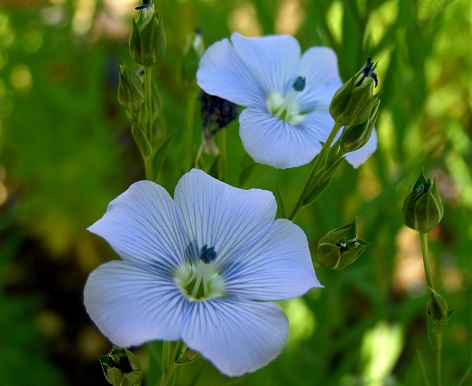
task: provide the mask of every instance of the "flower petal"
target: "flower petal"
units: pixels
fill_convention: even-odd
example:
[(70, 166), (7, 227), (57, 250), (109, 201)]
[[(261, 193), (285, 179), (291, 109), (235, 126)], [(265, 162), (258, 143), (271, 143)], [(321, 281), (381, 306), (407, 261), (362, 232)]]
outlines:
[(215, 43), (207, 49), (200, 61), (197, 73), (197, 83), (206, 93), (220, 97), (242, 106), (253, 105), (265, 105), (263, 90), (260, 87), (254, 76), (240, 59), (235, 50), (228, 39), (224, 39)]
[(300, 58), (301, 50), (298, 42), (294, 37), (287, 35), (273, 35), (255, 38), (245, 37), (237, 33), (232, 33), (231, 40), (235, 50), (239, 58), (246, 66), (266, 95), (269, 93), (281, 93), (282, 95), (291, 90), (290, 80), (294, 78), (294, 73), (300, 62)]
[(223, 373), (230, 376), (237, 376), (254, 371), (264, 366), (279, 355), (286, 342), (288, 330), (288, 323), (285, 315), (278, 305), (271, 303), (264, 303), (241, 301), (226, 299), (216, 299), (211, 301), (192, 303), (183, 325), (182, 338), (189, 347), (199, 352), (208, 359)]
[(110, 203), (104, 216), (87, 229), (104, 238), (120, 256), (124, 260), (141, 264), (161, 264), (163, 268), (171, 268), (177, 266), (183, 260), (186, 243), (183, 238), (176, 212), (175, 204), (169, 195), (161, 186), (149, 181), (141, 181), (134, 184), (125, 192)]
[(240, 114), (240, 136), (244, 147), (248, 154), (257, 162), (282, 169), (300, 166), (308, 163), (318, 154), (321, 149), (319, 133), (315, 131), (303, 121), (300, 125), (294, 126), (281, 120), (262, 110), (248, 107)]
[(84, 303), (88, 313), (103, 334), (108, 337), (113, 344), (123, 347), (136, 346), (151, 340), (176, 340), (180, 338), (180, 329), (186, 301), (177, 287), (171, 280), (163, 278), (154, 272), (123, 261), (111, 261), (100, 266), (90, 274), (84, 289)]
[(274, 220), (276, 212), (276, 203), (273, 194), (267, 191), (256, 189), (245, 190), (232, 187), (208, 175), (201, 170), (193, 169), (181, 178), (175, 189), (175, 201), (180, 212), (185, 232), (193, 243), (194, 255), (198, 256), (201, 248), (205, 245), (213, 247), (221, 262), (225, 259), (229, 259), (234, 251), (243, 248), (250, 247), (249, 242), (253, 239), (257, 239), (256, 235), (260, 232), (264, 232)]
[(375, 151), (377, 147), (377, 137), (376, 130), (374, 129), (370, 138), (368, 142), (361, 148), (353, 152), (346, 154), (346, 160), (355, 168), (356, 168), (366, 161)]
[(228, 297), (247, 298), (254, 300), (280, 300), (292, 298), (303, 295), (312, 287), (321, 287), (314, 270), (306, 237), (303, 231), (289, 220), (280, 219), (275, 221), (270, 231), (248, 250), (244, 250), (241, 254), (233, 256), (232, 260), (228, 262), (223, 271), (223, 275), (225, 282), (225, 293)]
[(306, 83), (305, 88), (298, 97), (297, 101), (302, 111), (322, 111), (329, 115), (328, 111), (332, 98), (337, 90), (342, 84), (339, 74), (336, 55), (333, 50), (327, 47), (312, 47), (303, 54), (297, 75), (306, 77)]

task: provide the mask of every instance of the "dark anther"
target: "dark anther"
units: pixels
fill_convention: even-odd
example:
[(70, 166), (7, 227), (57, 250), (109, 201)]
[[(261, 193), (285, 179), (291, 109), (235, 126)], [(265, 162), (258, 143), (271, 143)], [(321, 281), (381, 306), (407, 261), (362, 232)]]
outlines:
[(204, 245), (201, 249), (199, 258), (206, 264), (208, 264), (211, 262), (216, 259), (217, 255), (213, 247), (208, 248), (207, 245)]
[(151, 4), (151, 0), (142, 0), (142, 5), (139, 6), (134, 9), (139, 10), (144, 9), (150, 6)]

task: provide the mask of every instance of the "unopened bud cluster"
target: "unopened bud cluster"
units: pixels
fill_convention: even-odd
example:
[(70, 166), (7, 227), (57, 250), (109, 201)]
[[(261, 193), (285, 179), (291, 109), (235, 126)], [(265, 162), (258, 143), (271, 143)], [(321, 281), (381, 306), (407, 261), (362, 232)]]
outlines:
[(374, 88), (378, 83), (377, 76), (374, 71), (376, 65), (368, 58), (366, 65), (339, 89), (335, 94), (330, 105), (329, 110), (331, 115), (338, 124), (345, 127), (342, 135), (340, 141), (341, 150), (345, 153), (355, 151), (365, 145), (370, 138), (379, 113), (379, 107), (380, 101), (378, 94), (374, 95)]

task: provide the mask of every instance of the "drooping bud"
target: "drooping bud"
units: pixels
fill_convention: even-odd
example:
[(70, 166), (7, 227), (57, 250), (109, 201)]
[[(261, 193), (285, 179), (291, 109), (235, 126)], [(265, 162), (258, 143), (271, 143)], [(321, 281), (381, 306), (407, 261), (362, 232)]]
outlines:
[(319, 240), (317, 251), (317, 262), (321, 265), (327, 268), (338, 270), (342, 269), (351, 264), (357, 259), (370, 243), (366, 241), (359, 239), (357, 235), (357, 229), (356, 218), (351, 223), (344, 225), (329, 232)]
[(160, 62), (166, 53), (166, 38), (161, 15), (156, 11), (154, 11), (154, 5), (147, 6), (140, 9), (138, 18), (135, 22), (133, 18), (133, 25), (129, 40), (129, 50), (131, 58), (136, 62), (144, 66), (151, 66)]
[(120, 65), (120, 72), (119, 79), (118, 94), (117, 94), (119, 103), (126, 109), (132, 112), (135, 111), (139, 111), (141, 107), (144, 102), (143, 88), (137, 77), (131, 74), (126, 64), (122, 64), (124, 65)]
[(217, 96), (207, 94), (206, 92), (202, 90), (199, 95), (199, 99), (201, 102), (201, 115), (204, 132), (204, 144), (206, 152), (216, 155), (218, 151), (213, 141), (215, 134), (220, 130), (225, 127), (237, 117), (238, 111), (238, 106), (231, 102)]
[(344, 129), (340, 139), (340, 147), (344, 154), (345, 153), (352, 152), (361, 148), (367, 143), (370, 138), (379, 114), (379, 109), (380, 99), (375, 96), (373, 97), (376, 98), (376, 102), (373, 107), (371, 113), (370, 117), (364, 122), (360, 124), (353, 126), (346, 126)]
[(99, 358), (105, 377), (110, 384), (114, 386), (140, 386), (142, 381), (141, 365), (139, 359), (132, 352), (125, 348), (123, 349), (114, 346), (108, 355), (100, 356)]
[(200, 60), (203, 55), (205, 49), (201, 32), (201, 30), (197, 28), (194, 32), (192, 36), (189, 36), (186, 47), (184, 48), (183, 63), (182, 61), (181, 73), (182, 81), (187, 87), (196, 89), (198, 87), (196, 81), (196, 73), (198, 69)]
[(375, 105), (378, 105), (378, 96), (374, 96), (374, 86), (376, 87), (378, 83), (377, 76), (374, 71), (376, 65), (368, 58), (367, 62), (364, 68), (359, 71), (336, 92), (331, 102), (329, 109), (331, 115), (337, 123), (343, 126), (356, 126), (368, 120), (371, 116)]
[(427, 313), (431, 320), (433, 324), (432, 332), (438, 335), (442, 334), (447, 325), (448, 321), (455, 311), (456, 310), (449, 310), (447, 302), (443, 296), (442, 296), (433, 289), (430, 288), (430, 297), (428, 301), (427, 308)]
[(437, 186), (436, 179), (431, 182), (430, 178), (426, 178), (423, 171), (422, 171), (410, 191), (403, 204), (403, 219), (406, 226), (423, 233), (427, 233), (437, 225), (443, 219), (444, 210)]

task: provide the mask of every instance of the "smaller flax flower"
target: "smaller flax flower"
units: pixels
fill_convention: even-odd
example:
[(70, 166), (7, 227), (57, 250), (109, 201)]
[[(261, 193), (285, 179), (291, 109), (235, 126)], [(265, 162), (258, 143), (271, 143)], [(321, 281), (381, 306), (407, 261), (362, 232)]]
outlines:
[(183, 341), (187, 346), (209, 360), (224, 374), (236, 376), (259, 369), (275, 358), (281, 351), (287, 339), (288, 323), (285, 314), (273, 301), (301, 296), (313, 287), (321, 287), (315, 275), (305, 234), (298, 226), (285, 219), (276, 219), (276, 201), (270, 192), (257, 189), (244, 190), (232, 187), (211, 177), (204, 172), (194, 169), (181, 178), (175, 189), (174, 200), (161, 186), (149, 181), (138, 181), (110, 204), (104, 216), (88, 229), (107, 240), (122, 260), (108, 262), (100, 266), (89, 275), (84, 291), (84, 301), (87, 311), (100, 330), (114, 344), (123, 347), (135, 346), (154, 340)]
[[(210, 46), (202, 57), (197, 75), (198, 85), (209, 94), (215, 95), (245, 107), (240, 116), (240, 136), (245, 150), (257, 162), (282, 169), (300, 166), (309, 163), (320, 151), (334, 125), (334, 121), (329, 113), (329, 106), (333, 96), (342, 83), (338, 73), (337, 59), (335, 53), (328, 47), (312, 47), (302, 54), (298, 41), (293, 36), (267, 36), (256, 38), (248, 38), (234, 32), (230, 40), (224, 39)], [(356, 167), (365, 161), (376, 148), (376, 136), (374, 132), (369, 142), (362, 148), (346, 155), (346, 160)]]

